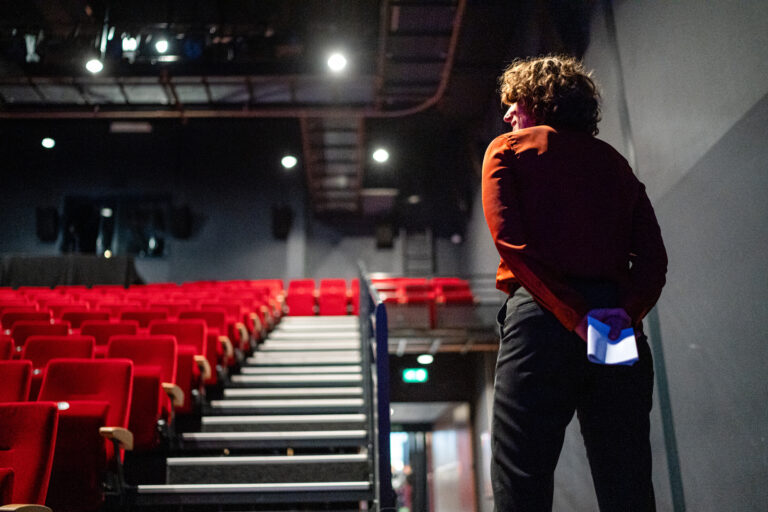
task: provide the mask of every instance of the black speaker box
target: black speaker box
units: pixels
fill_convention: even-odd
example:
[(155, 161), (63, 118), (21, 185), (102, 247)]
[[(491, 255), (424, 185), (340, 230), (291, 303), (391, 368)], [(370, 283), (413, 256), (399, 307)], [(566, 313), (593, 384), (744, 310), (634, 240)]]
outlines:
[(281, 205), (272, 205), (272, 233), (274, 238), (278, 240), (286, 240), (291, 229), (293, 218), (293, 212), (289, 206)]
[(389, 249), (393, 248), (394, 236), (394, 228), (393, 223), (381, 223), (377, 224), (375, 229), (376, 239), (376, 245), (377, 249)]
[(36, 232), (37, 236), (40, 241), (49, 243), (57, 241), (59, 230), (59, 215), (57, 209), (52, 207), (36, 207)]

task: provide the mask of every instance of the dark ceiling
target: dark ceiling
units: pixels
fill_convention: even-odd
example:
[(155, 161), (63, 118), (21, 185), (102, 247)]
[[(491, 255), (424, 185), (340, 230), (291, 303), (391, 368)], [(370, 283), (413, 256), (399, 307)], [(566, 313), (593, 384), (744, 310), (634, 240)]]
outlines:
[[(5, 125), (25, 119), (50, 125), (75, 119), (146, 122), (230, 119), (295, 120), (299, 139), (291, 144), (298, 150), (314, 214), (352, 216), (381, 213), (381, 195), (373, 212), (366, 205), (369, 189), (387, 187), (401, 192), (390, 201), (435, 189), (432, 202), (464, 214), (477, 158), (474, 141), (487, 137), (489, 115), (498, 115), (494, 80), (506, 62), (516, 56), (556, 51), (582, 55), (587, 44), (591, 0), (487, 1), (451, 0), (220, 0), (216, 1), (154, 0), (111, 2), (100, 0), (2, 0), (0, 4), (0, 117)], [(372, 170), (371, 150), (379, 142), (393, 144), (394, 158), (388, 165), (396, 170), (385, 178)], [(349, 68), (337, 76), (329, 72), (325, 62), (330, 51), (346, 52)], [(83, 67), (89, 57), (99, 57), (105, 69), (93, 75)], [(136, 37), (137, 50), (124, 50), (123, 40)], [(154, 45), (160, 39), (168, 40), (168, 50), (161, 54)]]

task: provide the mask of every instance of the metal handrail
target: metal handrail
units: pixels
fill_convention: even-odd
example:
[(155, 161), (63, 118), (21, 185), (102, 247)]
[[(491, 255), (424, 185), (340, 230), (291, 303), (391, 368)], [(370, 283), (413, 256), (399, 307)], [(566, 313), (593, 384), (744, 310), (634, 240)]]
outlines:
[(363, 350), (364, 392), (368, 406), (368, 419), (371, 436), (369, 443), (373, 457), (374, 490), (377, 510), (395, 508), (395, 495), (392, 484), (390, 449), (390, 418), (388, 338), (386, 308), (370, 280), (364, 263), (359, 261), (360, 305), (359, 309), (361, 336)]

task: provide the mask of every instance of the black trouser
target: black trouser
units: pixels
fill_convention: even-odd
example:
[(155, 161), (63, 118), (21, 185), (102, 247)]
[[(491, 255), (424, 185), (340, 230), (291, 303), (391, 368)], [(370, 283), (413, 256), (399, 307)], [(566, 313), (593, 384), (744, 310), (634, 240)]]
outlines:
[[(492, 484), (497, 512), (527, 512), (552, 511), (554, 473), (563, 443), (565, 430), (576, 410), (578, 416), (601, 512), (645, 512), (655, 510), (651, 477), (651, 454), (649, 438), (649, 413), (652, 407), (653, 369), (652, 357), (644, 334), (637, 336), (639, 361), (632, 366), (606, 366), (590, 363), (586, 356), (586, 344), (575, 334), (566, 330), (552, 314), (539, 306), (525, 289), (519, 288), (506, 302), (499, 312), (501, 342), (496, 367), (492, 428)], [(591, 307), (615, 307), (613, 287), (593, 284), (580, 287)]]

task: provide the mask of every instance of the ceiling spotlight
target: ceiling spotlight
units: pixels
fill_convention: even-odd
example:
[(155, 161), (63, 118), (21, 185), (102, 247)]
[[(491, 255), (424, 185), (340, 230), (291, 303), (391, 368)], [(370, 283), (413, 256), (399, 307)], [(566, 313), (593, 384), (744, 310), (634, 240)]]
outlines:
[(158, 53), (165, 53), (168, 49), (168, 41), (164, 39), (158, 39), (155, 44), (155, 48)]
[(291, 169), (296, 166), (298, 162), (297, 158), (291, 155), (286, 155), (281, 159), (281, 163), (284, 168), (287, 169)]
[(88, 60), (85, 66), (88, 71), (94, 74), (101, 72), (103, 68), (102, 62), (99, 59), (93, 58)]
[(347, 59), (340, 53), (333, 53), (328, 59), (327, 64), (331, 71), (336, 72), (340, 72), (346, 68), (347, 64)]
[(387, 161), (388, 161), (390, 155), (389, 154), (387, 150), (382, 148), (378, 148), (373, 152), (372, 156), (375, 161), (379, 163), (383, 163)]
[(434, 359), (433, 355), (429, 354), (422, 354), (417, 357), (417, 361), (418, 363), (423, 365), (427, 365), (431, 364), (434, 360)]
[(55, 145), (55, 141), (53, 138), (47, 137), (42, 139), (41, 144), (43, 148), (48, 149), (52, 149)]
[(415, 194), (411, 195), (407, 198), (407, 202), (412, 205), (415, 205), (420, 203), (421, 202), (421, 198), (419, 195)]
[(109, 218), (113, 216), (113, 210), (110, 208), (109, 208), (106, 207), (101, 209), (100, 213), (102, 217)]
[(122, 39), (122, 50), (125, 52), (132, 52), (137, 50), (138, 46), (138, 42), (137, 38), (133, 37), (126, 37)]
[(454, 233), (451, 237), (450, 239), (453, 244), (458, 245), (462, 243), (463, 239), (462, 235), (458, 233)]

